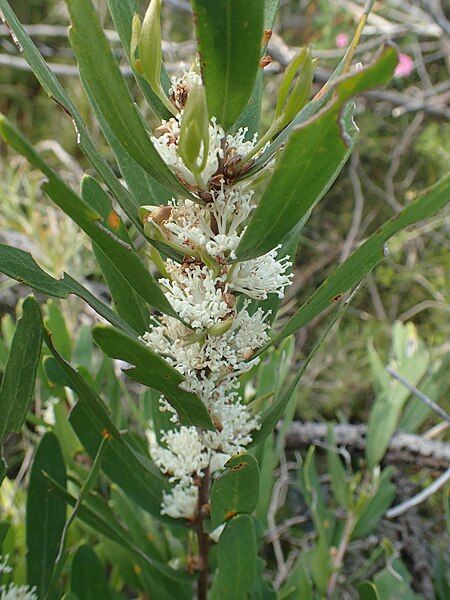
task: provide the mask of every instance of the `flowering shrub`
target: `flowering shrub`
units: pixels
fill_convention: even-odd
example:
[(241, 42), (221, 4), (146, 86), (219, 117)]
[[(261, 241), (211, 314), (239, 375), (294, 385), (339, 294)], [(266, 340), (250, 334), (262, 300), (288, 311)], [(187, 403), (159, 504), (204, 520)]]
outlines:
[[(61, 439), (48, 432), (38, 447), (31, 472), (27, 507), (28, 585), (22, 597), (54, 598), (62, 588), (69, 526), (77, 518), (127, 551), (136, 563), (134, 585), (156, 598), (191, 597), (195, 579), (198, 598), (256, 598), (275, 593), (264, 579), (257, 553), (258, 522), (254, 516), (260, 493), (260, 469), (257, 458), (283, 416), (287, 423), (302, 370), (285, 386), (287, 364), (292, 353), (290, 336), (330, 306), (344, 310), (351, 292), (383, 258), (387, 240), (400, 229), (436, 213), (449, 199), (450, 180), (447, 176), (366, 240), (275, 334), (271, 329), (286, 288), (292, 281), (292, 267), (301, 230), (315, 206), (336, 179), (355, 143), (358, 131), (353, 119), (353, 96), (391, 79), (398, 63), (394, 49), (384, 47), (368, 67), (352, 67), (352, 57), (368, 13), (366, 9), (346, 55), (324, 87), (311, 99), (315, 62), (309, 49), (302, 49), (287, 68), (279, 90), (273, 121), (266, 134), (258, 137), (264, 53), (276, 12), (276, 1), (194, 0), (199, 56), (187, 73), (170, 81), (161, 61), (160, 0), (152, 0), (142, 21), (132, 0), (108, 0), (109, 9), (140, 89), (160, 123), (151, 134), (134, 103), (107, 42), (91, 0), (67, 0), (72, 25), (70, 36), (85, 90), (104, 135), (114, 153), (123, 183), (97, 150), (77, 110), (23, 29), (6, 0), (0, 0), (3, 17), (43, 87), (73, 119), (81, 149), (91, 162), (101, 182), (88, 175), (83, 178), (79, 194), (61, 180), (6, 117), (0, 119), (1, 136), (45, 175), (44, 192), (88, 234), (113, 302), (109, 307), (67, 274), (54, 280), (24, 251), (0, 244), (0, 271), (56, 299), (77, 294), (100, 315), (91, 335), (106, 356), (126, 362), (125, 375), (146, 387), (152, 417), (145, 421), (145, 438), (121, 431), (118, 413), (110, 414), (100, 396), (108, 395), (83, 368), (74, 369), (50, 322), (43, 323), (40, 308), (32, 295), (25, 300), (0, 389), (0, 439), (21, 428), (32, 397), (38, 364), (51, 384), (74, 394), (69, 423), (52, 413), (51, 425), (66, 428)], [(131, 502), (167, 527), (162, 549), (137, 526), (139, 543), (119, 521), (103, 498), (93, 492), (101, 472), (111, 481), (116, 504)], [(82, 545), (72, 561), (70, 597), (86, 598), (82, 583), (84, 569), (97, 584), (97, 598), (111, 597), (96, 555)], [(379, 477), (378, 457), (358, 501), (344, 500), (351, 513), (341, 537), (345, 542), (359, 526), (368, 502), (389, 485), (389, 475)], [(321, 574), (311, 558), (310, 573), (318, 592), (332, 597), (340, 565), (325, 548), (326, 566)], [(254, 375), (264, 372), (263, 356), (275, 356), (277, 390), (256, 395), (250, 391)], [(80, 443), (92, 460), (90, 471), (81, 471), (76, 459)], [(151, 266), (145, 263), (132, 241), (138, 233), (149, 251)], [(311, 458), (302, 483), (313, 512), (315, 503), (309, 473)], [(21, 597), (21, 589), (12, 585), (1, 589), (2, 598)], [(263, 180), (269, 182), (259, 199), (254, 187)], [(48, 531), (38, 508), (42, 503), (52, 531)], [(40, 363), (42, 341), (47, 347), (44, 363)], [(66, 521), (66, 504), (74, 507)], [(111, 199), (121, 208), (114, 211)]]

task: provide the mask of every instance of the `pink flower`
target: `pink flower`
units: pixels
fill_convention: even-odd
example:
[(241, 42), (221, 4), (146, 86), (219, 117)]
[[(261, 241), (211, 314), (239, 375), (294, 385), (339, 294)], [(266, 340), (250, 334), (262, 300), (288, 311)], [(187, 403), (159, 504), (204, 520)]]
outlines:
[(400, 78), (407, 77), (411, 74), (414, 69), (414, 61), (410, 56), (406, 54), (400, 53), (398, 57), (398, 63), (396, 67), (394, 72), (394, 76)]
[(336, 36), (335, 43), (337, 48), (343, 48), (347, 47), (349, 43), (349, 39), (347, 34), (345, 33), (340, 33)]

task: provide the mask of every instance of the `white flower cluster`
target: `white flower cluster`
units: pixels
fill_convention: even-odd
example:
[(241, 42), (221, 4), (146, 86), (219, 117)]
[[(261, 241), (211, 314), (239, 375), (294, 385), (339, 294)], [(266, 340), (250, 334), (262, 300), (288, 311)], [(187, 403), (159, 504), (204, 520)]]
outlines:
[[(23, 586), (16, 586), (15, 584), (11, 583), (7, 585), (0, 585), (0, 600), (37, 600), (38, 598), (35, 588), (27, 585)], [(8, 555), (4, 556), (0, 556), (0, 575), (7, 574), (12, 572), (12, 567), (8, 563)]]
[(8, 585), (0, 585), (0, 600), (39, 600), (36, 592), (36, 588), (27, 585), (21, 586), (17, 586), (12, 583)]
[(159, 237), (184, 254), (184, 262), (180, 264), (167, 259), (165, 276), (160, 281), (172, 306), (183, 321), (165, 316), (142, 337), (143, 341), (162, 356), (184, 376), (183, 388), (196, 394), (206, 406), (215, 427), (214, 432), (179, 425), (177, 413), (163, 396), (160, 400), (160, 409), (171, 413), (172, 429), (161, 433), (159, 441), (153, 430), (148, 432), (150, 452), (155, 463), (174, 486), (163, 497), (162, 513), (177, 518), (193, 519), (198, 508), (198, 485), (207, 468), (212, 475), (221, 470), (228, 459), (235, 454), (243, 451), (252, 439), (252, 431), (259, 428), (259, 420), (240, 399), (238, 377), (252, 368), (259, 360), (254, 353), (268, 341), (267, 315), (260, 308), (252, 313), (249, 309), (250, 300), (246, 298), (237, 311), (237, 295), (242, 294), (249, 298), (263, 300), (271, 293), (283, 297), (285, 289), (291, 282), (289, 257), (277, 258), (279, 247), (256, 259), (244, 262), (236, 262), (236, 250), (245, 230), (245, 223), (254, 208), (253, 191), (241, 183), (235, 184), (231, 174), (240, 158), (248, 154), (255, 146), (257, 139), (246, 140), (247, 130), (241, 129), (234, 135), (226, 135), (214, 117), (210, 121), (208, 159), (200, 177), (205, 186), (200, 191), (197, 180), (183, 162), (177, 149), (185, 102), (192, 86), (201, 83), (200, 75), (191, 70), (181, 78), (172, 80), (171, 97), (179, 112), (177, 117), (164, 122), (153, 142), (161, 157), (179, 178), (199, 197), (198, 202), (190, 199), (173, 200), (170, 206), (150, 209), (147, 218), (158, 231)]

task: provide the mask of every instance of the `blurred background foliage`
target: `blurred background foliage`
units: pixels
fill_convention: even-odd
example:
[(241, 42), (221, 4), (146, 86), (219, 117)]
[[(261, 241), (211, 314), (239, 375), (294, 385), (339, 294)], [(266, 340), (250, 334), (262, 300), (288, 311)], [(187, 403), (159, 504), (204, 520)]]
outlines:
[[(397, 76), (386, 89), (373, 91), (357, 101), (356, 121), (361, 132), (356, 151), (332, 189), (315, 210), (304, 231), (296, 261), (294, 282), (280, 314), (277, 327), (307, 298), (333, 268), (381, 224), (449, 170), (450, 158), (450, 24), (437, 1), (388, 0), (376, 3), (356, 58), (366, 64), (385, 39), (397, 45), (402, 57)], [(434, 399), (450, 412), (449, 377), (445, 367), (450, 348), (450, 208), (418, 227), (398, 235), (389, 243), (389, 256), (373, 273), (309, 365), (298, 394), (297, 417), (303, 421), (365, 423), (378, 394), (374, 361), (375, 349), (383, 366), (393, 359), (400, 323), (407, 323), (429, 353), (430, 371), (438, 374)], [(43, 268), (58, 278), (64, 269), (101, 297), (106, 293), (85, 235), (50, 203), (39, 187), (43, 177), (3, 145), (0, 160), (0, 240), (30, 251)], [(76, 187), (83, 172), (91, 170), (77, 146), (75, 132), (69, 119), (43, 92), (12, 43), (5, 28), (0, 25), (0, 112), (6, 113), (43, 152), (51, 164)], [(283, 0), (269, 49), (273, 60), (265, 69), (265, 94), (261, 130), (270, 125), (281, 73), (297, 47), (310, 44), (319, 59), (318, 84), (337, 63), (358, 18), (361, 2), (346, 0)], [(134, 389), (126, 386), (111, 361), (94, 352), (88, 326), (94, 316), (73, 296), (68, 301), (47, 303), (45, 318), (61, 332), (60, 308), (70, 332), (63, 332), (61, 343), (70, 346), (77, 363), (90, 369), (100, 390), (106, 390), (117, 424), (132, 422), (143, 431), (148, 416)], [(14, 0), (12, 6), (76, 103), (90, 131), (106, 157), (109, 151), (96, 125), (76, 75), (76, 65), (67, 40), (68, 15), (62, 0)], [(55, 399), (43, 376), (37, 391), (34, 427), (25, 430), (23, 440), (14, 435), (8, 442), (8, 464), (13, 478), (2, 483), (0, 501), (5, 515), (13, 518), (15, 539), (8, 542), (16, 551), (16, 581), (20, 583), (25, 571), (23, 491), (20, 484), (28, 471), (40, 425), (62, 426), (57, 407), (65, 411), (65, 398)], [(409, 537), (427, 536), (443, 558), (448, 550), (448, 537), (441, 535), (450, 522), (447, 496), (447, 525), (440, 493), (429, 499), (423, 513), (428, 520), (382, 521), (381, 534), (407, 547)], [(191, 19), (187, 17), (185, 0), (166, 0), (164, 14), (165, 57), (172, 75), (189, 67), (193, 51)], [(0, 372), (3, 368), (21, 298), (28, 292), (15, 282), (0, 277)], [(303, 506), (299, 486), (287, 485), (286, 463), (282, 459), (273, 496), (271, 477), (267, 495), (282, 521)], [(295, 370), (320, 336), (326, 320), (322, 317), (299, 332), (296, 339), (293, 364)], [(408, 471), (409, 478), (399, 472), (395, 477), (400, 501), (431, 482), (430, 472), (414, 465)], [(353, 549), (351, 565), (354, 572), (362, 555), (374, 554), (373, 566), (383, 564), (378, 554), (394, 555), (390, 545), (371, 535)], [(422, 548), (411, 549), (408, 566), (425, 597), (430, 598), (420, 574), (429, 578), (429, 557)], [(313, 535), (310, 523), (292, 522), (292, 530), (281, 541), (302, 552), (308, 548)], [(427, 432), (439, 419), (429, 411), (422, 410), (422, 418), (410, 431)], [(78, 525), (70, 532), (75, 540), (96, 540), (89, 529)], [(96, 2), (106, 28), (112, 28), (104, 0)], [(105, 543), (99, 553), (115, 562), (112, 549)], [(448, 441), (448, 431), (441, 427), (439, 438)], [(120, 44), (111, 39), (120, 62)], [(442, 583), (442, 600), (448, 588)], [(269, 552), (272, 568), (276, 562)]]

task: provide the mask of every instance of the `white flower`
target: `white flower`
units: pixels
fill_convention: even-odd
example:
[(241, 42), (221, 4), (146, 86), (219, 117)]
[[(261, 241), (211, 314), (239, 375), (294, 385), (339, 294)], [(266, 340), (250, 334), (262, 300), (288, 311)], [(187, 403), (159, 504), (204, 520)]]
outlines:
[(169, 95), (173, 100), (175, 105), (179, 111), (184, 107), (187, 97), (192, 88), (197, 85), (201, 85), (202, 81), (201, 77), (195, 69), (196, 68), (192, 68), (188, 71), (184, 71), (183, 75), (178, 78), (174, 76), (171, 79), (171, 86), (169, 89)]
[[(159, 129), (163, 134), (158, 137), (153, 136), (151, 139), (156, 149), (164, 161), (180, 179), (193, 188), (197, 187), (196, 181), (192, 173), (185, 165), (178, 152), (178, 141), (180, 133), (181, 121), (184, 113), (180, 113), (180, 118), (172, 118), (167, 121), (163, 120), (162, 125)], [(222, 140), (225, 134), (222, 128), (218, 126), (214, 117), (209, 126), (210, 141), (206, 166), (202, 174), (202, 178), (205, 183), (205, 185), (216, 172), (219, 165), (219, 157), (223, 157)], [(199, 161), (201, 163), (203, 156), (200, 151)]]
[(18, 587), (11, 583), (7, 586), (3, 585), (0, 586), (0, 600), (38, 600), (38, 598), (35, 587), (31, 587), (27, 585)]
[(224, 529), (225, 529), (226, 523), (223, 523), (217, 527), (211, 532), (209, 534), (210, 539), (214, 541), (216, 543), (218, 543), (221, 535), (222, 534)]
[(183, 267), (167, 259), (166, 267), (171, 279), (161, 279), (161, 283), (167, 290), (167, 298), (181, 319), (189, 324), (193, 329), (198, 330), (206, 329), (224, 320), (230, 314), (230, 309), (224, 298), (223, 291), (218, 285), (220, 282), (207, 267), (194, 264)]
[(267, 317), (260, 308), (251, 316), (244, 307), (237, 315), (228, 331), (219, 336), (206, 335), (200, 341), (189, 343), (184, 340), (190, 331), (176, 319), (171, 317), (161, 317), (161, 325), (154, 327), (142, 337), (143, 341), (152, 348), (164, 356), (167, 361), (185, 377), (184, 388), (197, 394), (209, 406), (220, 396), (237, 386), (237, 377), (253, 367), (259, 359), (252, 359), (253, 353), (268, 341), (268, 325), (265, 321)]
[(228, 256), (233, 257), (244, 230), (242, 226), (255, 206), (252, 202), (253, 190), (245, 191), (243, 187), (227, 189), (222, 184), (219, 190), (211, 190), (211, 200), (204, 206), (190, 200), (181, 200), (176, 204), (174, 200), (170, 216), (159, 226), (161, 233), (169, 240), (185, 248), (186, 254), (190, 254), (194, 249), (204, 249), (211, 257), (223, 259)]
[(8, 565), (9, 554), (4, 556), (0, 556), (0, 574), (4, 573), (6, 574), (11, 572), (12, 571), (12, 567)]
[(154, 435), (149, 434), (150, 450), (151, 456), (156, 465), (165, 473), (170, 476), (169, 482), (179, 482), (185, 484), (193, 484), (193, 475), (200, 475), (203, 469), (207, 467), (209, 463), (209, 453), (205, 448), (200, 437), (200, 434), (195, 427), (189, 427), (183, 426), (178, 430), (170, 430), (162, 434), (161, 441), (163, 445), (158, 444)]
[[(209, 145), (206, 166), (200, 175), (206, 190), (211, 179), (219, 169), (219, 160), (224, 161), (226, 165), (231, 165), (249, 153), (257, 143), (257, 133), (251, 141), (245, 139), (247, 128), (241, 128), (233, 135), (226, 135), (222, 127), (217, 124), (217, 119), (212, 116), (209, 126)], [(151, 140), (163, 160), (183, 182), (194, 189), (198, 186), (196, 179), (180, 157), (178, 150), (178, 144), (184, 111), (180, 110), (179, 116), (167, 120), (162, 120), (162, 124), (158, 129), (159, 136), (152, 136)], [(197, 160), (202, 163), (203, 158), (202, 149)], [(226, 153), (223, 151), (226, 146)]]
[(292, 274), (288, 273), (292, 265), (288, 257), (284, 257), (277, 261), (277, 251), (280, 247), (280, 245), (264, 255), (255, 259), (239, 263), (237, 267), (233, 270), (229, 285), (230, 289), (239, 292), (241, 292), (252, 298), (262, 300), (267, 298), (268, 294), (272, 293), (276, 293), (280, 299), (284, 297), (285, 288), (291, 284)]
[(185, 486), (181, 484), (177, 484), (169, 493), (164, 492), (161, 509), (161, 513), (169, 516), (173, 518), (181, 518), (192, 519), (195, 515), (198, 504), (198, 489), (195, 485)]
[[(213, 117), (209, 126), (210, 140), (206, 165), (199, 182), (185, 166), (178, 153), (178, 144), (185, 103), (190, 90), (201, 82), (200, 76), (192, 69), (180, 78), (172, 80), (171, 96), (180, 113), (176, 117), (164, 122), (153, 142), (162, 159), (188, 187), (199, 195), (198, 202), (191, 199), (173, 199), (168, 207), (157, 207), (148, 217), (168, 244), (185, 254), (182, 264), (167, 259), (165, 266), (167, 273), (160, 281), (168, 300), (182, 320), (163, 315), (141, 338), (184, 377), (182, 388), (197, 395), (204, 404), (215, 427), (213, 431), (180, 425), (177, 412), (162, 395), (159, 401), (161, 411), (170, 413), (174, 428), (160, 433), (160, 443), (151, 429), (147, 432), (151, 457), (172, 486), (163, 496), (161, 512), (174, 518), (194, 518), (198, 509), (199, 482), (207, 469), (213, 477), (223, 469), (225, 464), (235, 454), (244, 452), (252, 440), (252, 433), (260, 427), (260, 421), (241, 400), (238, 392), (240, 375), (248, 371), (260, 361), (255, 353), (269, 341), (267, 315), (260, 307), (251, 315), (248, 309), (250, 299), (237, 312), (235, 295), (240, 293), (261, 301), (274, 292), (281, 298), (291, 281), (289, 256), (277, 259), (278, 247), (254, 260), (232, 263), (236, 258), (236, 250), (245, 231), (247, 220), (255, 206), (252, 190), (245, 184), (235, 182), (239, 173), (239, 160), (253, 150), (258, 138), (247, 139), (247, 129), (241, 129), (233, 135), (227, 135)], [(221, 532), (219, 527), (211, 536), (218, 538)]]

